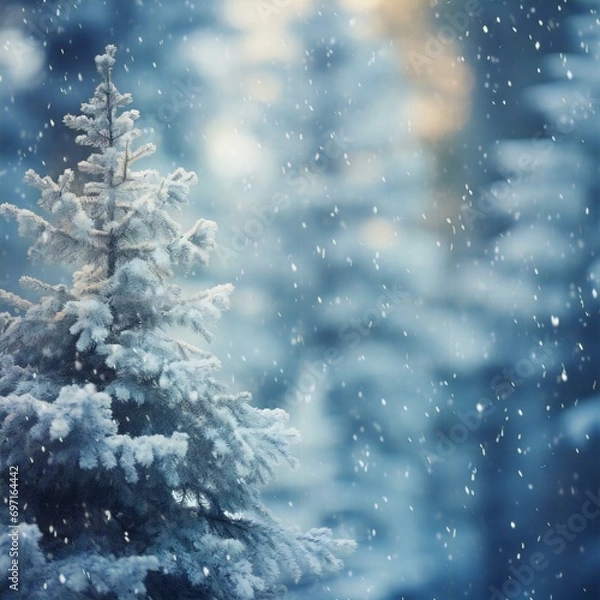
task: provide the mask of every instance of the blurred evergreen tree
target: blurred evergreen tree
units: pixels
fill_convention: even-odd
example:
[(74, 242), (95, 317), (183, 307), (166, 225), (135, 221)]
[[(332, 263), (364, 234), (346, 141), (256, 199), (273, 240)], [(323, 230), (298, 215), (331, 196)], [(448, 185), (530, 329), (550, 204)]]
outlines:
[[(455, 510), (461, 499), (452, 461), (432, 474), (422, 452), (437, 447), (433, 418), (449, 400), (441, 370), (464, 362), (466, 370), (478, 359), (482, 341), (454, 323), (456, 314), (446, 304), (450, 252), (426, 217), (435, 213), (427, 191), (432, 165), (410, 128), (410, 85), (398, 75), (394, 48), (370, 31), (374, 21), (365, 13), (346, 12), (339, 3), (316, 2), (299, 15), (290, 7), (270, 14), (267, 22), (235, 10), (245, 3), (233, 3), (231, 11), (238, 29), (218, 38), (205, 31), (187, 41), (181, 53), (197, 57), (196, 66), (220, 102), (207, 102), (215, 111), (203, 112), (193, 127), (206, 133), (201, 160), (208, 168), (203, 174), (215, 198), (232, 197), (232, 229), (221, 231), (221, 264), (234, 278), (247, 313), (264, 331), (258, 340), (248, 325), (227, 316), (224, 323), (232, 333), (219, 353), (233, 356), (226, 365), (239, 381), (263, 373), (253, 384), (276, 405), (284, 402), (309, 435), (295, 493), (274, 488), (284, 513), (302, 503), (306, 516), (318, 515), (323, 524), (351, 532), (360, 542), (358, 552), (348, 560), (349, 576), (310, 590), (298, 589), (299, 597), (330, 598), (429, 598), (455, 590), (469, 590), (476, 570), (477, 528), (469, 512), (471, 501)], [(256, 55), (244, 52), (258, 38), (267, 40)], [(460, 450), (461, 462), (469, 463), (470, 444)], [(472, 474), (465, 466), (466, 482)]]
[[(600, 590), (596, 570), (600, 521), (591, 515), (597, 514), (598, 470), (592, 458), (599, 442), (593, 433), (597, 416), (594, 399), (597, 382), (598, 343), (597, 268), (598, 191), (597, 74), (599, 29), (597, 2), (576, 2), (558, 5), (549, 4), (524, 14), (513, 5), (510, 14), (523, 16), (516, 28), (526, 44), (537, 49), (530, 66), (539, 68), (533, 85), (527, 88), (522, 78), (512, 106), (491, 110), (502, 123), (501, 111), (536, 117), (515, 123), (514, 131), (498, 130), (495, 135), (517, 139), (499, 142), (489, 151), (492, 169), (503, 178), (477, 193), (463, 215), (474, 247), (469, 258), (464, 258), (458, 286), (471, 292), (468, 302), (483, 313), (495, 339), (487, 370), (479, 372), (481, 380), (495, 398), (495, 411), (481, 430), (482, 457), (477, 461), (480, 501), (477, 513), (485, 533), (486, 595), (495, 599), (522, 595), (534, 597), (597, 598)], [(527, 70), (516, 69), (514, 78), (509, 54), (516, 48), (490, 40), (490, 45), (499, 46), (498, 68), (504, 73), (486, 93), (502, 97), (502, 80), (520, 78)], [(504, 20), (493, 29), (510, 29)]]

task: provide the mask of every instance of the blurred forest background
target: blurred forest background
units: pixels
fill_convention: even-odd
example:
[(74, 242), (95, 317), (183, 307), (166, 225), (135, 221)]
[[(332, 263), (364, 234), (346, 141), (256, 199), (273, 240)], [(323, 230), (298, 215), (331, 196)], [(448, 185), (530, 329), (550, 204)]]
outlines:
[[(54, 176), (86, 156), (61, 121), (64, 113), (75, 113), (97, 85), (93, 59), (110, 42), (120, 49), (116, 85), (133, 96), (143, 130), (159, 150), (146, 166), (166, 172), (176, 165), (198, 172), (200, 182), (186, 218), (208, 217), (219, 223), (219, 248), (209, 268), (186, 281), (191, 288), (229, 281), (236, 285), (232, 311), (222, 320), (212, 349), (223, 362), (222, 378), (236, 389), (252, 391), (256, 405), (285, 407), (304, 440), (295, 450), (303, 466), (269, 490), (267, 503), (290, 524), (328, 526), (360, 543), (341, 576), (329, 581), (302, 582), (291, 594), (292, 598), (400, 600), (600, 598), (600, 472), (595, 457), (600, 449), (599, 332), (600, 118), (596, 111), (600, 81), (600, 0), (347, 0), (47, 1), (5, 1), (0, 8), (0, 200), (31, 207), (37, 195), (21, 181), (27, 168)], [(16, 292), (21, 274), (36, 274), (55, 282), (69, 276), (26, 263), (26, 245), (11, 223), (2, 222), (0, 284)]]

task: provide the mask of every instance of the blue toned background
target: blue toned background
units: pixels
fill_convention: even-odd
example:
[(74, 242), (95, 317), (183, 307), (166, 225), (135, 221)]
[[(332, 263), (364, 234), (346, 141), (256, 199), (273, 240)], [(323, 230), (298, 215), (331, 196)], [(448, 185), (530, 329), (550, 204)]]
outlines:
[[(231, 280), (236, 286), (232, 310), (222, 321), (212, 348), (224, 365), (220, 376), (235, 388), (251, 390), (256, 405), (285, 407), (304, 440), (296, 449), (301, 470), (282, 476), (266, 493), (269, 505), (282, 518), (303, 527), (323, 525), (360, 542), (341, 575), (333, 580), (299, 582), (291, 598), (399, 600), (533, 598), (599, 598), (600, 480), (596, 457), (600, 445), (598, 251), (600, 121), (597, 114), (600, 48), (597, 1), (534, 2), (457, 0), (438, 4), (420, 0), (238, 0), (165, 3), (70, 0), (9, 2), (0, 7), (1, 200), (31, 207), (37, 196), (21, 182), (28, 167), (54, 176), (86, 156), (61, 121), (65, 113), (75, 113), (97, 84), (93, 58), (110, 42), (119, 47), (118, 88), (132, 92), (142, 128), (159, 149), (147, 165), (165, 172), (179, 165), (197, 172), (200, 180), (185, 219), (202, 216), (219, 222), (219, 247), (209, 268), (186, 281), (190, 288)], [(3, 288), (16, 291), (20, 274), (43, 269), (26, 263), (26, 243), (3, 221), (0, 276)], [(45, 277), (56, 282), (67, 275), (44, 267)]]

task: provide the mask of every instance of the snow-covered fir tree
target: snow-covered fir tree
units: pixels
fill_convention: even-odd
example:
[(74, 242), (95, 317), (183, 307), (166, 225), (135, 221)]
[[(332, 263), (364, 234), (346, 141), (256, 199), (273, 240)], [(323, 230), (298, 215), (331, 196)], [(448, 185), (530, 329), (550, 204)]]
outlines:
[[(260, 491), (281, 463), (295, 464), (287, 447), (298, 435), (286, 426), (286, 412), (251, 407), (248, 394), (230, 395), (216, 377), (220, 362), (209, 352), (173, 338), (173, 328), (184, 326), (210, 340), (212, 324), (229, 305), (230, 285), (220, 285), (186, 297), (172, 279), (177, 270), (189, 271), (207, 262), (214, 245), (215, 223), (201, 219), (185, 232), (171, 214), (185, 203), (197, 176), (180, 168), (165, 178), (154, 171), (133, 170), (134, 163), (154, 152), (153, 144), (136, 145), (138, 111), (128, 109), (132, 96), (118, 92), (112, 80), (116, 48), (110, 45), (95, 61), (102, 80), (80, 116), (66, 115), (65, 124), (79, 133), (75, 141), (94, 150), (78, 167), (79, 175), (68, 168), (56, 181), (29, 171), (25, 178), (42, 192), (39, 204), (49, 217), (4, 203), (1, 212), (17, 219), (21, 234), (34, 238), (30, 256), (74, 265), (73, 286), (53, 285), (25, 276), (21, 283), (41, 297), (36, 303), (4, 291), (0, 297), (14, 307), (13, 314), (3, 313), (0, 324), (0, 482), (7, 491), (10, 470), (18, 469), (19, 591), (30, 599), (73, 598), (190, 598), (227, 600), (282, 597), (285, 582), (340, 569), (339, 554), (354, 547), (352, 542), (333, 539), (327, 529), (304, 531), (283, 526), (261, 502)], [(7, 510), (3, 511), (0, 564), (6, 574), (11, 542)], [(10, 582), (4, 576), (0, 588), (7, 589)]]

